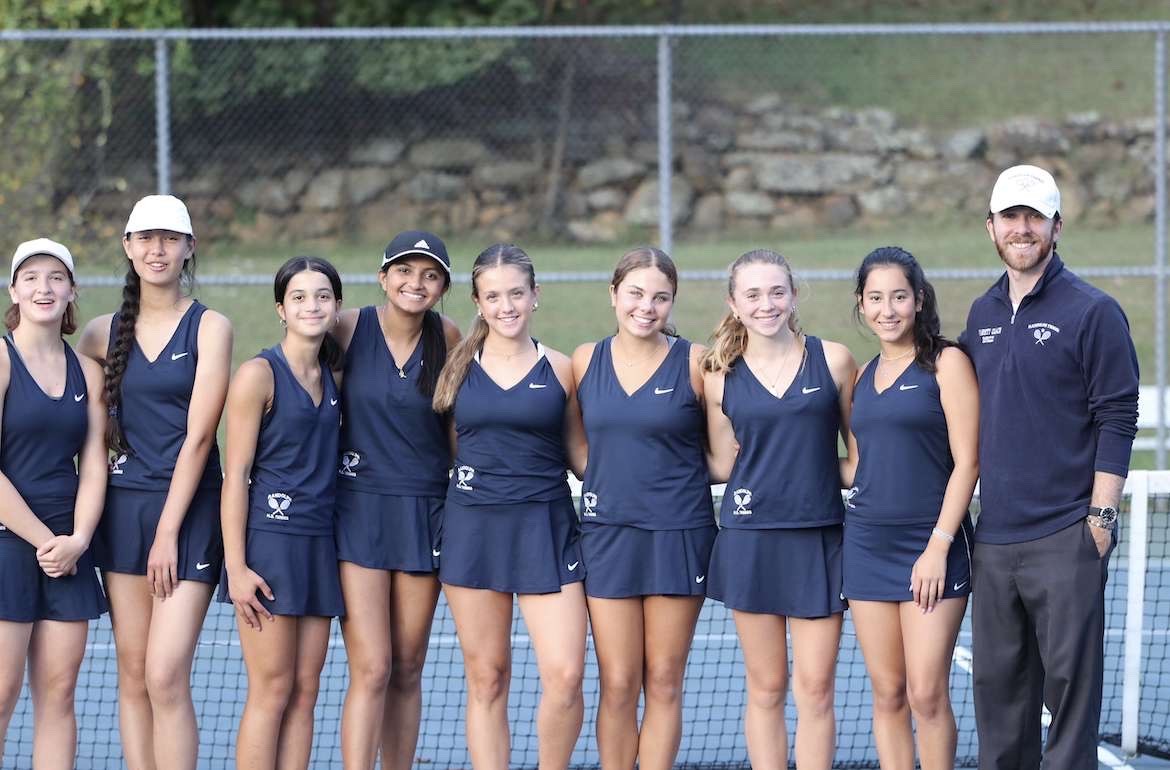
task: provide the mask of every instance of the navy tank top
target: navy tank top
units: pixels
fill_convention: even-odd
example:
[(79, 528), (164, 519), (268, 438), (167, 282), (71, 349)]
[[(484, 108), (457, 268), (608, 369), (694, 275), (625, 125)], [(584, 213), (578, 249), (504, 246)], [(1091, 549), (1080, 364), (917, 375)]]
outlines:
[(632, 394), (627, 395), (620, 384), (612, 361), (612, 336), (597, 343), (578, 390), (589, 450), (580, 508), (583, 521), (630, 526), (650, 530), (690, 529), (714, 524), (714, 514), (705, 454), (705, 416), (691, 385), (689, 366), (690, 342), (672, 337), (671, 347), (656, 372)]
[[(109, 484), (115, 487), (166, 492), (170, 485), (178, 455), (187, 435), (188, 412), (196, 375), (200, 319), (207, 308), (199, 302), (193, 302), (181, 319), (171, 338), (154, 361), (148, 360), (135, 339), (131, 344), (121, 387), (120, 423), (131, 451), (111, 458)], [(218, 446), (213, 440), (199, 487), (214, 488), (223, 484)], [(112, 349), (119, 320), (117, 312), (111, 324), (110, 345)]]
[(339, 394), (331, 372), (326, 365), (321, 364), (322, 398), (319, 406), (314, 404), (309, 394), (295, 378), (281, 349), (278, 345), (258, 353), (271, 367), (274, 387), (272, 405), (261, 421), (249, 487), (248, 528), (302, 535), (331, 535), (333, 528), (336, 468), (341, 414)]
[(418, 391), (424, 362), (421, 339), (401, 369), (393, 362), (374, 305), (362, 308), (347, 352), (343, 385), (341, 450), (337, 481), (343, 487), (382, 494), (425, 497), (444, 497), (447, 485), (450, 465), (450, 443), (443, 418), (432, 410), (431, 400)]
[(740, 449), (727, 484), (720, 510), (721, 527), (749, 529), (816, 527), (840, 524), (843, 520), (838, 453), (840, 422), (839, 393), (828, 366), (820, 338), (806, 335), (804, 360), (790, 386), (779, 397), (767, 390), (741, 358), (725, 374), (722, 410), (731, 422)]
[[(55, 531), (68, 531), (78, 487), (75, 458), (83, 447), (88, 427), (88, 394), (83, 370), (73, 350), (63, 342), (66, 362), (66, 389), (60, 399), (48, 396), (28, 371), (11, 337), (5, 336), (10, 362), (9, 384), (5, 395), (0, 441), (0, 468), (33, 512)], [(16, 538), (14, 534), (0, 525), (0, 537)]]
[(457, 452), (447, 494), (449, 499), (464, 505), (493, 505), (523, 502), (548, 502), (569, 496), (564, 431), (565, 408), (567, 395), (538, 342), (539, 358), (530, 371), (511, 388), (503, 389), (495, 383), (476, 360), (472, 361), (455, 400), (454, 416), (457, 439)]
[(847, 513), (849, 517), (876, 524), (927, 524), (937, 521), (953, 466), (946, 421), (935, 376), (923, 370), (916, 362), (909, 365), (884, 392), (878, 393), (874, 385), (876, 358), (867, 365), (854, 390), (851, 429), (857, 441), (859, 458), (854, 487), (848, 492)]

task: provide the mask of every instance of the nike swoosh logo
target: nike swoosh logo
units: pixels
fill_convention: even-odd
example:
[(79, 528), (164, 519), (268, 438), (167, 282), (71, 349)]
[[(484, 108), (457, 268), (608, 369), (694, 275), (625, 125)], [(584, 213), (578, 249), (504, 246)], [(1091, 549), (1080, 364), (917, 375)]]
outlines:
[(75, 402), (79, 402), (83, 400), (85, 398), (85, 394), (75, 394), (74, 397)]
[(656, 387), (654, 390), (654, 395), (662, 395), (670, 393), (674, 391), (673, 387), (665, 389), (660, 388)]
[(953, 591), (957, 591), (961, 590), (967, 585), (968, 581), (961, 581), (953, 585)]
[(904, 384), (899, 386), (899, 391), (906, 391), (915, 389), (919, 387), (917, 384), (913, 385), (906, 385)]
[(529, 383), (528, 387), (531, 389), (542, 389), (547, 387), (547, 384)]
[(338, 399), (332, 398), (330, 400), (330, 405), (332, 406), (337, 404), (338, 403)]
[(695, 581), (698, 585), (704, 582), (706, 576), (704, 575), (697, 576), (695, 577)]
[(820, 386), (810, 388), (806, 387), (802, 387), (802, 394), (810, 394), (821, 390), (821, 385)]
[(180, 353), (175, 353), (171, 355), (171, 360), (176, 361), (189, 355), (189, 352), (182, 352)]
[(441, 551), (440, 550), (432, 549), (432, 556), (435, 557), (439, 557), (441, 553)]
[(201, 571), (207, 569), (210, 565), (210, 563), (198, 563), (194, 566), (196, 566), (196, 570)]
[(566, 565), (569, 571), (575, 571), (575, 570), (579, 564), (579, 561), (575, 562), (571, 563), (573, 564), (568, 564)]

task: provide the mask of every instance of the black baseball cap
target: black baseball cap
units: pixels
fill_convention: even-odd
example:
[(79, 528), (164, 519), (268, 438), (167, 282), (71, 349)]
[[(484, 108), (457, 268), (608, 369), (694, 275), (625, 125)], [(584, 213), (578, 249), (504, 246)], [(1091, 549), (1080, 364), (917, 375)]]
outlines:
[(400, 258), (415, 255), (420, 255), (428, 257), (438, 262), (446, 272), (449, 283), (451, 275), (451, 265), (445, 244), (437, 235), (429, 232), (417, 230), (408, 230), (400, 233), (393, 238), (385, 249), (381, 264), (381, 269), (385, 269), (387, 265)]

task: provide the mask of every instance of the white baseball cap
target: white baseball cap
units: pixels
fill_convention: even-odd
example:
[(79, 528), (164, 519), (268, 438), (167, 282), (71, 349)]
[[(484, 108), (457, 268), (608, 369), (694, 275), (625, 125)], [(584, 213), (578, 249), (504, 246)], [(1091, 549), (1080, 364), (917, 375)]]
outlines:
[(167, 230), (194, 236), (191, 220), (185, 204), (179, 199), (170, 195), (147, 195), (135, 204), (124, 229), (124, 233), (138, 232), (150, 230)]
[(10, 275), (10, 284), (13, 280), (20, 266), (28, 259), (35, 256), (46, 255), (54, 257), (61, 261), (68, 270), (71, 276), (74, 274), (74, 261), (69, 249), (64, 245), (44, 237), (21, 243), (17, 248), (12, 259)]
[(994, 214), (1015, 206), (1027, 206), (1037, 211), (1047, 218), (1051, 218), (1060, 211), (1060, 193), (1053, 177), (1048, 171), (1032, 165), (1016, 165), (1002, 172), (994, 185), (989, 206), (990, 212)]

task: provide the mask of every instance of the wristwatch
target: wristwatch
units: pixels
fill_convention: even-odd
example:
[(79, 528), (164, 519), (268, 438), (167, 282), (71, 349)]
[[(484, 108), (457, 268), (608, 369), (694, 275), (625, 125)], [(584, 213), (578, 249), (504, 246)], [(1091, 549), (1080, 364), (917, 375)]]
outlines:
[(1089, 506), (1087, 520), (1090, 525), (1103, 529), (1112, 530), (1115, 528), (1118, 512), (1116, 508), (1110, 506), (1104, 507)]

